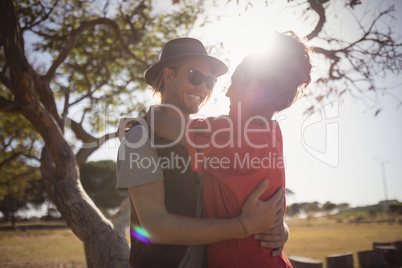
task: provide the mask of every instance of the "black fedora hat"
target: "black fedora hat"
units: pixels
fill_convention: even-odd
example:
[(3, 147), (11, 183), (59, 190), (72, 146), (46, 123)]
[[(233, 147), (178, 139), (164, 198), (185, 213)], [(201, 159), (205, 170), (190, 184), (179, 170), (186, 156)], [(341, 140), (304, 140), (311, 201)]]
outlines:
[(193, 38), (189, 38), (184, 38), (174, 39), (166, 43), (163, 47), (159, 62), (156, 63), (146, 70), (145, 75), (145, 80), (147, 84), (152, 85), (160, 71), (165, 67), (176, 61), (194, 57), (195, 58), (201, 58), (205, 60), (210, 64), (212, 69), (212, 73), (217, 77), (226, 73), (228, 69), (226, 65), (221, 61), (215, 57), (209, 56), (203, 44), (198, 40)]

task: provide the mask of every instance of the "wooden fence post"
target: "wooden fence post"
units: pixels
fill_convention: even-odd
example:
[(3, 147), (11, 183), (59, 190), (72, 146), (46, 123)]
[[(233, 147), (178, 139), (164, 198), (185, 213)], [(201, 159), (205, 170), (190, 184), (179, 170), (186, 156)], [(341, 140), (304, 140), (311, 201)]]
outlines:
[(384, 253), (381, 251), (374, 250), (370, 250), (368, 251), (361, 251), (357, 253), (358, 257), (359, 267), (365, 268), (374, 267), (381, 267), (385, 266), (385, 262)]
[(373, 250), (376, 250), (378, 246), (390, 246), (393, 244), (390, 242), (373, 242), (372, 245)]
[(353, 253), (347, 253), (345, 254), (340, 254), (330, 255), (326, 257), (327, 268), (341, 268), (339, 267), (346, 268), (354, 268), (353, 257)]
[(385, 262), (389, 267), (398, 267), (399, 265), (399, 258), (398, 253), (399, 253), (396, 247), (392, 245), (388, 245), (390, 246), (377, 246), (375, 250), (383, 252), (384, 256)]
[(289, 259), (293, 267), (294, 268), (322, 268), (323, 266), (322, 261), (310, 258), (297, 256), (290, 256)]
[(402, 250), (402, 240), (398, 241), (393, 242), (393, 244), (397, 249), (398, 250)]
[(397, 262), (398, 266), (402, 266), (402, 240), (393, 242), (393, 243), (397, 251)]

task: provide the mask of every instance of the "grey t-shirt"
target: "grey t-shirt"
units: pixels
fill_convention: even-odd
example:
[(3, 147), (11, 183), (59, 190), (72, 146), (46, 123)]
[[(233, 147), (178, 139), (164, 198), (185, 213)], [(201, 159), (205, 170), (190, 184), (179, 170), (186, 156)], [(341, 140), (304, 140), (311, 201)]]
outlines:
[(155, 149), (151, 145), (148, 135), (148, 131), (143, 125), (137, 125), (128, 131), (128, 132), (122, 141), (118, 151), (117, 166), (117, 181), (116, 190), (126, 190), (130, 187), (151, 183), (164, 181), (163, 172), (160, 166), (157, 165), (159, 157)]
[[(145, 184), (164, 181), (163, 171), (159, 165), (157, 165), (159, 157), (155, 149), (151, 145), (148, 134), (148, 129), (141, 125), (138, 125), (129, 130), (124, 139), (123, 139), (118, 151), (117, 166), (117, 180), (116, 189), (121, 191), (133, 187)], [(201, 268), (206, 267), (205, 254), (206, 249), (205, 245), (198, 245), (189, 247), (179, 267), (180, 268)], [(197, 191), (196, 213), (195, 217), (200, 218), (202, 217), (202, 192), (201, 175), (198, 176)]]

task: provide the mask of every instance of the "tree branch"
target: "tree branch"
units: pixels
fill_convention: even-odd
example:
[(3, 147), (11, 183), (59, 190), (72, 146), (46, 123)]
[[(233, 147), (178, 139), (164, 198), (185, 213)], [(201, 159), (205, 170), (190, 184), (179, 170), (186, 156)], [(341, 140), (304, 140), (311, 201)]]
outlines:
[(343, 50), (329, 50), (319, 47), (314, 47), (313, 49), (314, 53), (321, 54), (322, 54), (328, 58), (334, 60), (339, 60), (340, 58), (335, 54), (341, 51)]
[(10, 101), (2, 97), (0, 97), (0, 112), (4, 112), (15, 113), (19, 112), (18, 106), (20, 106), (14, 101)]
[[(45, 14), (41, 17), (38, 16), (38, 17), (33, 18), (30, 22), (25, 24), (23, 28), (22, 26), (22, 31), (28, 30), (28, 29), (32, 30), (33, 27), (40, 24), (48, 19), (50, 15), (58, 4), (59, 0), (56, 0), (53, 5), (49, 10), (47, 13), (45, 10), (45, 8), (41, 2), (40, 5), (44, 13)], [(41, 18), (38, 20), (36, 19)]]
[(70, 93), (69, 89), (64, 87), (63, 86), (63, 91), (65, 98), (63, 111), (62, 116), (63, 120), (65, 120), (67, 116), (68, 112), (69, 105)]
[(79, 123), (71, 119), (68, 119), (69, 126), (79, 140), (83, 141), (83, 146), (76, 154), (76, 160), (79, 167), (81, 168), (91, 154), (95, 151), (101, 146), (108, 140), (117, 137), (118, 133), (117, 131), (113, 133), (109, 133), (99, 138), (95, 138), (95, 137), (86, 132), (81, 123)]
[(94, 146), (86, 146), (82, 148), (77, 152), (76, 156), (76, 160), (79, 167), (82, 168), (82, 167), (85, 163), (90, 155), (94, 152), (108, 140), (114, 138), (118, 136), (118, 132), (117, 131), (114, 133), (109, 133), (96, 140), (96, 143), (95, 141)]
[(82, 124), (78, 123), (77, 122), (73, 120), (68, 118), (69, 125), (72, 131), (75, 133), (76, 137), (84, 142), (89, 143), (96, 142), (97, 139), (84, 130), (84, 129), (82, 126)]
[[(3, 41), (4, 52), (10, 72), (11, 84), (11, 89), (18, 107), (17, 111), (25, 116), (31, 122), (35, 129), (39, 132), (51, 151), (52, 155), (57, 167), (64, 171), (75, 167), (75, 161), (68, 162), (68, 159), (74, 156), (63, 136), (61, 129), (55, 119), (36, 97), (34, 85), (38, 86), (35, 81), (40, 80), (29, 64), (24, 54), (22, 33), (19, 27), (18, 21), (15, 13), (13, 1), (9, 0), (0, 1), (0, 28)], [(3, 108), (11, 103), (2, 98)], [(65, 165), (70, 162), (71, 166)]]
[[(372, 22), (369, 26), (367, 30), (361, 25), (358, 18), (355, 17), (356, 22), (359, 23), (359, 25), (363, 33), (364, 33), (362, 37), (349, 45), (350, 46), (345, 47), (345, 49), (348, 49), (355, 46), (365, 40), (368, 40), (368, 36), (373, 32), (374, 27), (382, 17), (388, 14), (394, 10), (392, 7), (382, 12), (375, 18), (374, 18)], [(377, 38), (376, 41), (378, 41)]]
[[(15, 14), (13, 2), (9, 0), (7, 1), (0, 1), (0, 11), (1, 9), (0, 18), (0, 30), (4, 52), (6, 62), (10, 69), (10, 82), (8, 86), (11, 91), (16, 95), (22, 99), (24, 99), (22, 95), (24, 95), (16, 86), (16, 80), (20, 79), (24, 73), (32, 71), (25, 56), (24, 46), (24, 42), (22, 34)], [(33, 88), (30, 86), (26, 93), (33, 96)]]
[(18, 153), (14, 153), (9, 157), (5, 159), (1, 162), (0, 163), (0, 168), (1, 168), (9, 162), (15, 159), (22, 154), (20, 153), (16, 152)]
[(11, 90), (11, 82), (7, 77), (4, 72), (0, 72), (0, 82), (4, 84), (5, 86)]
[(309, 34), (306, 37), (307, 40), (310, 40), (317, 36), (321, 31), (326, 21), (326, 17), (325, 10), (322, 5), (324, 5), (323, 4), (316, 0), (308, 0), (308, 4), (309, 3), (311, 8), (319, 15), (319, 20), (314, 30)]
[(1, 16), (1, 33), (6, 61), (10, 71), (10, 82), (6, 84), (13, 93), (17, 102), (23, 107), (34, 104), (37, 100), (35, 93), (35, 89), (38, 91), (45, 106), (54, 118), (56, 120), (60, 123), (55, 102), (54, 101), (53, 94), (48, 87), (44, 88), (42, 86), (42, 81), (29, 64), (25, 55), (24, 46), (24, 40), (15, 12), (13, 2), (9, 0), (7, 1), (0, 1)]
[(45, 80), (48, 84), (53, 77), (57, 69), (65, 60), (74, 47), (75, 42), (80, 34), (89, 28), (93, 27), (100, 24), (105, 24), (110, 26), (115, 32), (119, 41), (123, 47), (125, 51), (135, 59), (141, 62), (145, 62), (139, 58), (132, 53), (129, 49), (121, 34), (120, 30), (116, 22), (112, 20), (105, 18), (99, 18), (94, 20), (90, 21), (83, 22), (77, 29), (73, 30), (69, 36), (68, 41), (62, 50), (58, 57), (53, 63), (45, 76)]

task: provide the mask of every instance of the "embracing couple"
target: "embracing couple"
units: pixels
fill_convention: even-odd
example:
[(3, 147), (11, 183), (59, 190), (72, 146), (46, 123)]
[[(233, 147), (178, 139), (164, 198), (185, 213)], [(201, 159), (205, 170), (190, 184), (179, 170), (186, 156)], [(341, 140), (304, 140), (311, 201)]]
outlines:
[[(117, 190), (128, 190), (131, 202), (131, 237), (130, 266), (141, 268), (166, 267), (244, 267), (292, 267), (283, 252), (283, 247), (288, 238), (288, 229), (283, 219), (285, 211), (285, 180), (282, 136), (278, 123), (272, 118), (275, 113), (287, 108), (302, 95), (310, 82), (311, 65), (308, 47), (292, 32), (275, 35), (275, 46), (265, 54), (251, 54), (244, 58), (233, 74), (231, 84), (226, 94), (231, 103), (229, 115), (202, 119), (190, 119), (190, 114), (196, 114), (209, 99), (218, 77), (228, 72), (227, 66), (220, 60), (209, 55), (200, 41), (192, 38), (181, 38), (172, 40), (165, 44), (159, 61), (146, 71), (145, 80), (161, 98), (161, 105), (151, 107), (146, 117), (129, 123), (130, 128), (122, 140), (117, 158)], [(179, 163), (190, 163), (191, 167)]]

